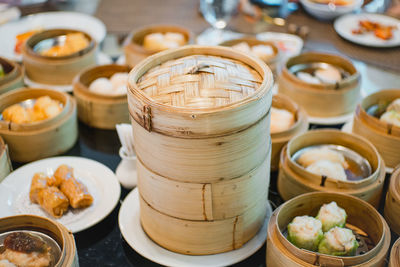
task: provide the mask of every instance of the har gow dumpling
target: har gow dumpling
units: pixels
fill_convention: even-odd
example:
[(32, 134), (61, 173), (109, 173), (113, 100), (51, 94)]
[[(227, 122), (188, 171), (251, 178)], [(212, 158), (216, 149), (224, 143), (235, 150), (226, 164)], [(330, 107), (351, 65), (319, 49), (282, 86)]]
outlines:
[(347, 177), (345, 171), (343, 167), (340, 163), (327, 160), (322, 159), (324, 160), (320, 160), (316, 161), (307, 167), (306, 170), (315, 174), (319, 175), (323, 175), (328, 177), (331, 178), (343, 181), (347, 181)]
[(113, 86), (109, 79), (105, 78), (106, 77), (102, 77), (95, 80), (90, 84), (89, 89), (91, 91), (97, 93), (104, 94), (108, 94), (113, 91)]
[(317, 78), (308, 73), (304, 72), (298, 72), (296, 75), (299, 79), (305, 82), (315, 84), (321, 84), (320, 80)]
[(270, 132), (273, 133), (281, 132), (287, 130), (295, 123), (295, 119), (293, 113), (290, 112), (284, 109), (280, 109), (272, 107), (271, 108), (271, 121)]
[(305, 151), (301, 155), (297, 161), (301, 165), (306, 168), (317, 161), (322, 160), (327, 160), (333, 162), (339, 163), (341, 164), (343, 168), (348, 168), (348, 165), (343, 155), (339, 152), (333, 150), (326, 147), (322, 147), (324, 148), (312, 148)]
[(316, 78), (317, 78), (323, 83), (330, 84), (334, 84), (338, 82), (342, 79), (340, 71), (336, 68), (332, 67), (328, 67), (328, 68), (316, 70), (314, 74)]
[(110, 81), (114, 89), (118, 88), (122, 86), (125, 86), (126, 88), (128, 81), (128, 73), (120, 72), (118, 73), (116, 73), (111, 76)]

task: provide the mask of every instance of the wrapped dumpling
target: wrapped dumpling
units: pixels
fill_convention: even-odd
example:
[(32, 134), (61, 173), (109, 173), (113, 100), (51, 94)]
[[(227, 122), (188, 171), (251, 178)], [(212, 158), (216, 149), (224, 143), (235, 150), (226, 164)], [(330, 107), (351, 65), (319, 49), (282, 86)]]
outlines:
[(326, 147), (322, 147), (324, 148), (312, 148), (307, 150), (303, 153), (302, 154), (297, 161), (300, 164), (304, 167), (307, 167), (317, 161), (322, 160), (328, 160), (332, 162), (336, 162), (341, 164), (344, 168), (348, 168), (348, 165), (343, 155), (339, 152), (333, 150)]
[(308, 73), (304, 72), (297, 72), (296, 76), (301, 80), (308, 83), (315, 84), (321, 84), (320, 80), (317, 78)]
[(316, 70), (314, 74), (316, 78), (317, 78), (323, 83), (330, 84), (334, 84), (338, 82), (342, 79), (340, 71), (337, 68), (333, 67), (326, 67), (328, 68), (320, 69)]
[(343, 167), (340, 163), (327, 160), (318, 160), (307, 167), (306, 170), (312, 173), (319, 175), (323, 175), (328, 177), (331, 178), (343, 181), (347, 181), (347, 177), (345, 171)]
[(359, 245), (354, 234), (353, 234), (352, 230), (338, 227), (334, 227), (324, 234), (323, 238), (318, 247), (318, 252), (321, 253), (336, 256), (354, 256)]
[(274, 55), (274, 51), (272, 47), (269, 45), (253, 45), (251, 49), (253, 54), (264, 61), (267, 61), (270, 57)]
[(89, 87), (89, 91), (90, 91), (101, 94), (110, 94), (111, 91), (112, 93), (113, 87), (113, 86), (109, 79), (105, 78), (106, 77), (102, 77), (95, 80), (91, 83)]
[(283, 109), (279, 109), (272, 107), (271, 108), (271, 121), (270, 132), (273, 133), (281, 132), (289, 129), (295, 122), (295, 118), (293, 114), (293, 113)]
[(183, 34), (176, 32), (168, 32), (164, 34), (164, 37), (165, 41), (169, 42), (173, 42), (177, 44), (179, 46), (185, 45), (186, 41), (185, 36)]
[(321, 239), (323, 238), (322, 225), (321, 221), (309, 216), (296, 216), (293, 220), (287, 227), (288, 231), (288, 240), (292, 243), (299, 248), (315, 251), (318, 249), (318, 245)]
[(398, 113), (400, 113), (400, 98), (398, 98), (393, 101), (391, 103), (387, 108), (387, 111), (389, 111), (393, 110), (397, 112)]
[(322, 224), (322, 228), (323, 232), (327, 232), (328, 231), (332, 228), (336, 226), (339, 227), (344, 227), (346, 222), (347, 215), (344, 209), (340, 208), (337, 204), (336, 202), (332, 201), (331, 203), (322, 205), (320, 209), (316, 218), (316, 219), (320, 220)]
[(249, 45), (247, 45), (249, 44), (245, 42), (241, 42), (239, 43), (238, 43), (232, 46), (233, 49), (246, 53), (251, 53), (251, 49)]
[(389, 110), (391, 111), (386, 111), (380, 118), (380, 120), (385, 122), (388, 123), (393, 124), (395, 126), (400, 127), (400, 113), (394, 110)]

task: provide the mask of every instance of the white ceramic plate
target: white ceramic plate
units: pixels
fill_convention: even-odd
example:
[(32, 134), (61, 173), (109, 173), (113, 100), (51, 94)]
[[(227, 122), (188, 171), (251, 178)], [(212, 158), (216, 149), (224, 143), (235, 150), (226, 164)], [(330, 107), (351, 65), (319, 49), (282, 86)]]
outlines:
[(334, 117), (315, 117), (309, 116), (308, 119), (309, 123), (313, 124), (324, 125), (335, 125), (345, 123), (353, 119), (353, 112), (343, 115)]
[[(341, 131), (348, 133), (352, 133), (353, 123), (353, 119), (352, 119), (346, 123), (342, 126)], [(386, 172), (387, 173), (391, 174), (393, 172), (393, 168), (387, 167), (385, 168)]]
[(256, 35), (256, 38), (263, 41), (270, 41), (274, 42), (283, 53), (285, 57), (289, 58), (290, 57), (300, 54), (301, 51), (303, 47), (304, 43), (303, 41), (299, 36), (291, 34), (274, 32), (264, 32)]
[(218, 254), (201, 256), (193, 256), (180, 254), (172, 252), (161, 247), (155, 243), (146, 235), (141, 226), (140, 219), (139, 208), (138, 189), (134, 188), (124, 200), (119, 212), (119, 227), (124, 238), (131, 247), (138, 253), (144, 257), (152, 261), (163, 265), (170, 266), (200, 267), (205, 266), (225, 266), (233, 264), (245, 259), (255, 253), (265, 242), (267, 235), (267, 228), (269, 219), (272, 213), (272, 209), (268, 205), (267, 217), (262, 227), (254, 238), (247, 242), (244, 246), (239, 249), (232, 251)]
[(60, 28), (80, 30), (87, 33), (95, 39), (99, 43), (104, 40), (106, 33), (106, 28), (103, 22), (96, 18), (82, 13), (74, 12), (45, 12), (31, 15), (24, 17), (18, 21), (10, 22), (1, 26), (0, 27), (0, 55), (9, 59), (20, 61), (22, 57), (14, 52), (14, 50), (16, 39), (16, 35), (31, 30), (39, 28), (48, 29)]
[(44, 172), (50, 174), (54, 172), (59, 165), (64, 164), (68, 165), (74, 168), (75, 177), (85, 185), (94, 198), (94, 202), (90, 207), (80, 210), (74, 210), (70, 208), (69, 211), (60, 218), (55, 220), (61, 223), (74, 233), (84, 230), (96, 224), (106, 217), (115, 207), (119, 200), (120, 194), (120, 185), (114, 173), (106, 166), (96, 161), (79, 157), (54, 157), (41, 160), (27, 164), (19, 168), (7, 176), (0, 184), (0, 217), (22, 214), (30, 214), (42, 216), (55, 219), (42, 210), (39, 205), (30, 203), (29, 196), (30, 183), (33, 176), (36, 172)]
[[(365, 13), (360, 14), (350, 14), (342, 16), (335, 20), (334, 27), (337, 33), (343, 38), (349, 41), (362, 45), (374, 47), (394, 47), (400, 45), (400, 20), (387, 16), (379, 14)], [(390, 25), (397, 26), (397, 30), (393, 30), (393, 37), (388, 40), (383, 40), (375, 36), (373, 32), (369, 33), (361, 34), (353, 34), (351, 30), (359, 28), (359, 20), (369, 20), (380, 23), (386, 25)]]

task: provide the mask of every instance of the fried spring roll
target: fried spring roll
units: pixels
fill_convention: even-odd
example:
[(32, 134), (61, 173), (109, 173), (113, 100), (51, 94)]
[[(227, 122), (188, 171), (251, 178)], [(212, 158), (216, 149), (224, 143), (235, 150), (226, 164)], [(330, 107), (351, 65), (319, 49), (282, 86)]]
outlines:
[(52, 187), (47, 187), (38, 192), (38, 201), (41, 207), (47, 212), (51, 215), (57, 218), (61, 217), (68, 209), (69, 205), (69, 201), (68, 199), (57, 187), (51, 186)]
[(56, 186), (60, 186), (64, 180), (68, 179), (69, 178), (73, 177), (73, 168), (70, 167), (66, 165), (60, 165), (56, 170), (54, 174), (54, 178), (57, 180), (55, 181), (59, 184)]
[(32, 179), (31, 184), (29, 196), (32, 203), (38, 203), (38, 193), (42, 190), (48, 187), (47, 182), (48, 182), (47, 178), (49, 178), (43, 173), (35, 173), (35, 174)]
[(74, 208), (84, 208), (90, 206), (93, 202), (93, 198), (85, 186), (76, 179), (74, 177), (70, 177), (70, 178), (64, 180), (62, 183), (60, 188), (63, 193), (67, 196), (70, 202), (70, 205)]

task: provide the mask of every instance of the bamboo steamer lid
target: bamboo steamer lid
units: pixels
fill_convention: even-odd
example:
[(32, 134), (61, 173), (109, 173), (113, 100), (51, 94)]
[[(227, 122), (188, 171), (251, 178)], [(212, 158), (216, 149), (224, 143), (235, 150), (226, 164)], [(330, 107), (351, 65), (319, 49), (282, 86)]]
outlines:
[(400, 89), (388, 89), (386, 90), (382, 90), (376, 93), (370, 95), (363, 99), (361, 103), (357, 107), (355, 112), (352, 131), (355, 133), (360, 135), (373, 142), (379, 152), (384, 160), (387, 166), (393, 168), (400, 164), (400, 127), (384, 122), (373, 116), (369, 115), (366, 111), (369, 107), (382, 101), (387, 102), (385, 101), (391, 102), (400, 97)]
[(92, 127), (103, 129), (115, 129), (115, 125), (121, 123), (129, 123), (129, 113), (128, 109), (127, 98), (125, 94), (117, 95), (106, 95), (90, 91), (89, 88), (90, 84), (95, 80), (102, 77), (109, 78), (114, 74), (120, 72), (130, 72), (130, 67), (123, 65), (110, 64), (106, 65), (91, 67), (80, 72), (74, 79), (73, 86), (74, 84), (74, 95), (77, 101), (78, 107), (78, 116), (79, 120)]
[(141, 61), (147, 57), (159, 52), (146, 49), (143, 46), (144, 39), (146, 35), (153, 33), (165, 33), (169, 32), (178, 33), (182, 34), (186, 40), (186, 44), (192, 44), (194, 41), (194, 36), (192, 32), (187, 28), (182, 26), (176, 25), (160, 24), (158, 25), (148, 25), (144, 27), (134, 30), (129, 34), (124, 43), (124, 49), (126, 64), (133, 68), (136, 65)]
[(391, 176), (387, 194), (386, 199), (384, 211), (384, 216), (393, 232), (400, 236), (400, 164), (394, 171)]
[(61, 224), (47, 218), (39, 216), (33, 215), (17, 215), (13, 216), (0, 218), (0, 233), (12, 231), (23, 230), (31, 230), (41, 232), (51, 237), (57, 242), (61, 249), (61, 255), (55, 267), (79, 267), (77, 251), (73, 234), (69, 231)]
[[(290, 199), (298, 195), (314, 191), (339, 192), (348, 194), (359, 197), (376, 207), (379, 207), (385, 176), (385, 165), (379, 154), (373, 145), (367, 140), (360, 136), (343, 132), (336, 130), (328, 130), (313, 130), (294, 137), (282, 151), (281, 156), (281, 161), (278, 179), (278, 191), (284, 200)], [(314, 174), (308, 171), (292, 159), (293, 154), (303, 148), (314, 145), (319, 145), (322, 144), (329, 144), (340, 145), (351, 149), (361, 155), (370, 163), (372, 171), (370, 176), (361, 180), (355, 181), (342, 181), (334, 179), (321, 175)]]
[(275, 171), (279, 169), (279, 165), (280, 155), (282, 149), (287, 143), (291, 139), (296, 135), (303, 133), (307, 131), (309, 126), (307, 115), (304, 110), (293, 101), (289, 98), (284, 95), (280, 94), (275, 94), (272, 99), (272, 107), (280, 109), (284, 109), (294, 114), (295, 118), (295, 123), (288, 129), (284, 131), (273, 133), (271, 133), (272, 148), (271, 157), (271, 170)]
[(8, 147), (5, 143), (2, 137), (0, 135), (0, 183), (12, 170), (12, 166), (8, 151)]
[(0, 64), (3, 68), (5, 75), (4, 77), (0, 79), (0, 94), (7, 92), (13, 89), (19, 88), (24, 86), (22, 69), (21, 68), (18, 64), (5, 58), (1, 57), (0, 58)]
[[(320, 117), (335, 117), (353, 112), (359, 99), (360, 91), (360, 74), (351, 62), (351, 61), (343, 57), (336, 55), (324, 53), (311, 52), (307, 52), (291, 58), (285, 63), (278, 81), (279, 93), (286, 95), (303, 107), (309, 116)], [(307, 63), (320, 62), (328, 63), (341, 68), (348, 72), (350, 76), (335, 84), (315, 84), (306, 82), (300, 79), (290, 71), (291, 67), (298, 64), (309, 64)]]
[(389, 263), (389, 267), (395, 267), (400, 266), (400, 237), (394, 244), (391, 250)]
[[(390, 245), (391, 236), (389, 227), (381, 215), (377, 212), (375, 208), (361, 199), (348, 195), (336, 193), (318, 192), (314, 192), (301, 195), (286, 202), (275, 210), (269, 222), (268, 228), (266, 265), (269, 267), (322, 266), (356, 266), (371, 267), (384, 266), (386, 263), (386, 258)], [(322, 205), (334, 201), (345, 210), (348, 216), (346, 222), (346, 227), (351, 227), (358, 232), (369, 239), (368, 242), (375, 245), (365, 253), (349, 257), (331, 256), (301, 249), (298, 248), (288, 241), (283, 233), (288, 225), (294, 217), (303, 215), (316, 216), (319, 209)]]

